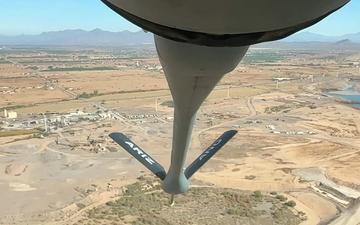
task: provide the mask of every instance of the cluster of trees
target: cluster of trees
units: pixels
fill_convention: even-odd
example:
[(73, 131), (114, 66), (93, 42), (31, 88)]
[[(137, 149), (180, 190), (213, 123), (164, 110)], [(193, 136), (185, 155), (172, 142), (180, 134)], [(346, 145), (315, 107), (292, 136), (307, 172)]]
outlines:
[(98, 90), (95, 90), (91, 93), (84, 92), (78, 95), (77, 98), (77, 99), (84, 98), (89, 98), (94, 97), (99, 95), (99, 94)]

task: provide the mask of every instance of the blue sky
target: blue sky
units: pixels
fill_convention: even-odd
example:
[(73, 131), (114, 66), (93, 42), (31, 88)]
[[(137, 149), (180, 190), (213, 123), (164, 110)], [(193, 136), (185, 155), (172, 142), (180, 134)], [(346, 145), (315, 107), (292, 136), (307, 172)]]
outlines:
[[(37, 34), (46, 31), (55, 31), (69, 29), (77, 29), (92, 30), (96, 28), (111, 31), (129, 30), (134, 31), (139, 30), (139, 28), (126, 21), (106, 7), (100, 0), (0, 0), (0, 34), (4, 35)], [(360, 0), (352, 0), (348, 5), (336, 12), (319, 23), (307, 29), (306, 31), (328, 35), (340, 35), (348, 33), (355, 33), (360, 32)]]

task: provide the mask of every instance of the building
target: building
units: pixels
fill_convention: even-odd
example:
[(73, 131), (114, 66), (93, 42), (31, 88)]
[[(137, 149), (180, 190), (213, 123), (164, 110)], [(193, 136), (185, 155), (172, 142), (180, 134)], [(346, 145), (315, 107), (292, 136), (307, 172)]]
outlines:
[[(16, 119), (17, 117), (17, 112), (13, 111), (9, 111), (8, 113), (7, 111), (5, 117), (9, 119)], [(5, 115), (5, 110), (4, 113)]]

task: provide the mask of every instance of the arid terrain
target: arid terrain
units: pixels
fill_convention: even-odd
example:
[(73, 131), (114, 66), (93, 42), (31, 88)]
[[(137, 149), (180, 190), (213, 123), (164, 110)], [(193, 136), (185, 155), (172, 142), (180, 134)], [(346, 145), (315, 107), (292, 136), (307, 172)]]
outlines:
[(360, 91), (360, 48), (346, 43), (319, 47), (309, 46), (253, 46), (237, 69), (224, 77), (199, 110), (187, 163), (191, 162), (225, 130), (238, 129), (238, 134), (191, 179), (193, 187), (188, 194), (177, 197), (175, 207), (168, 206), (168, 196), (159, 189), (157, 182), (145, 168), (113, 142), (108, 136), (111, 132), (123, 132), (167, 168), (170, 160), (173, 113), (172, 99), (153, 45), (118, 48), (86, 48), (8, 47), (0, 50), (0, 225), (19, 225), (154, 224), (290, 224), (313, 225), (317, 224), (348, 225), (360, 225), (360, 111), (355, 104), (329, 94), (335, 91)]

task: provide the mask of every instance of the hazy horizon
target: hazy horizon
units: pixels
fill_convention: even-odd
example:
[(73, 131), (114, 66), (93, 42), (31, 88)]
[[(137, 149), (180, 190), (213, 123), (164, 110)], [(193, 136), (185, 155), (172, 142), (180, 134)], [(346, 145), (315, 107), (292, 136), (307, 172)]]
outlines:
[[(0, 34), (8, 36), (26, 35), (39, 34), (43, 32), (59, 31), (73, 29), (80, 29), (89, 31), (97, 28), (108, 31), (114, 32), (118, 32), (126, 30), (133, 31), (139, 31), (141, 29), (122, 18), (106, 6), (99, 0), (55, 0), (51, 1), (43, 0), (32, 1), (26, 0), (0, 1), (0, 6), (2, 9), (0, 16), (0, 21), (6, 21), (6, 23), (0, 23)], [(359, 32), (360, 24), (360, 1), (353, 0), (339, 10), (317, 24), (304, 30), (313, 33), (330, 36), (340, 36), (346, 34)]]
[[(71, 31), (75, 31), (79, 30), (80, 31), (91, 32), (96, 30), (100, 30), (106, 32), (112, 32), (116, 33), (123, 32), (131, 32), (133, 33), (140, 32), (143, 30), (139, 28), (138, 30), (125, 30), (113, 31), (107, 30), (100, 28), (89, 29), (75, 28), (70, 28), (72, 29), (53, 30), (46, 31), (42, 31), (38, 33), (26, 34), (16, 34), (10, 35), (12, 34), (4, 34), (0, 32), (0, 36), (14, 37), (18, 36), (27, 35), (34, 35), (34, 36), (43, 34), (44, 33), (60, 32)], [(306, 30), (303, 30), (296, 33), (297, 34), (305, 33), (309, 33), (313, 34), (326, 36), (331, 37), (340, 37), (346, 35), (352, 34), (356, 34), (360, 33), (360, 29), (358, 30), (353, 32), (341, 34), (339, 35), (331, 35), (323, 34)]]

